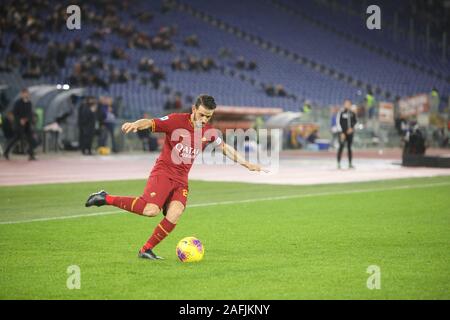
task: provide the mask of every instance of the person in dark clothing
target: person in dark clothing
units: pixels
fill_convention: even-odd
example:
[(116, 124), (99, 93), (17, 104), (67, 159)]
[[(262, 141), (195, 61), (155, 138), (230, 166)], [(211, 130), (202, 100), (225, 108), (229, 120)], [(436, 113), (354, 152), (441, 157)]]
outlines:
[(150, 80), (153, 85), (153, 87), (156, 91), (160, 86), (160, 82), (165, 79), (165, 74), (160, 69), (156, 69), (151, 76)]
[(5, 91), (1, 91), (0, 94), (0, 113), (3, 113), (4, 109), (5, 111), (9, 103), (9, 99), (6, 96)]
[(275, 91), (275, 87), (273, 85), (269, 84), (267, 85), (263, 85), (263, 88), (267, 95), (270, 96), (275, 96), (276, 92)]
[(257, 69), (257, 65), (255, 61), (250, 61), (248, 64), (248, 70), (252, 71)]
[(91, 151), (93, 139), (95, 134), (96, 124), (97, 104), (93, 101), (88, 101), (88, 103), (82, 105), (80, 109), (78, 117), (79, 133), (80, 147), (82, 154), (87, 155), (92, 155), (92, 151)]
[(100, 97), (97, 106), (96, 112), (96, 116), (98, 123), (98, 128), (97, 132), (98, 136), (98, 141), (97, 143), (98, 147), (106, 147), (107, 145), (108, 131), (106, 127), (105, 122), (107, 115), (108, 109), (108, 105), (106, 104), (105, 97)]
[(56, 52), (56, 61), (59, 68), (62, 69), (65, 67), (67, 55), (67, 50), (64, 44), (60, 44)]
[(175, 95), (170, 97), (166, 102), (164, 106), (164, 110), (169, 110), (174, 111), (183, 109), (183, 103), (181, 98), (181, 94), (180, 92), (176, 92)]
[(118, 150), (114, 133), (115, 128), (116, 124), (116, 116), (113, 111), (112, 103), (112, 99), (110, 99), (110, 103), (108, 107), (107, 116), (105, 120), (105, 125), (111, 138), (112, 151), (117, 154)]
[(339, 147), (337, 155), (338, 169), (342, 168), (340, 167), (341, 156), (346, 142), (347, 143), (349, 164), (349, 168), (354, 168), (352, 164), (352, 150), (351, 148), (353, 140), (354, 128), (357, 122), (356, 115), (351, 109), (352, 105), (351, 101), (348, 99), (344, 101), (344, 109), (340, 110), (337, 115), (336, 120), (337, 129), (339, 133)]
[(5, 114), (2, 115), (2, 129), (4, 136), (7, 140), (12, 139), (14, 136), (14, 117), (13, 112), (10, 111)]
[(417, 123), (417, 122), (413, 121), (409, 126), (406, 131), (405, 135), (403, 139), (405, 143), (403, 150), (403, 157), (410, 155), (424, 155), (426, 150), (426, 138), (424, 134)]
[(13, 109), (14, 119), (14, 135), (7, 145), (4, 153), (4, 157), (9, 161), (9, 152), (18, 141), (21, 141), (25, 138), (28, 144), (28, 148), (29, 160), (36, 160), (34, 153), (35, 142), (33, 138), (33, 133), (32, 129), (33, 121), (33, 116), (32, 105), (30, 101), (30, 97), (28, 89), (22, 89), (21, 94), (20, 93), (21, 98), (16, 102)]
[(239, 56), (235, 64), (236, 68), (240, 69), (241, 70), (245, 69), (246, 65), (244, 57), (240, 56)]

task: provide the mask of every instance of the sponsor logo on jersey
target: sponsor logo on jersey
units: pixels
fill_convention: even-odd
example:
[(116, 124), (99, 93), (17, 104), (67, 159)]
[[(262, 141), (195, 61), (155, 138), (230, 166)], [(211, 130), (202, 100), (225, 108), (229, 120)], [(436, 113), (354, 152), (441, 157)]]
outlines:
[(180, 152), (180, 156), (185, 158), (189, 158), (193, 159), (194, 158), (200, 153), (200, 149), (189, 147), (191, 146), (186, 146), (181, 143), (177, 143), (175, 146), (175, 149)]

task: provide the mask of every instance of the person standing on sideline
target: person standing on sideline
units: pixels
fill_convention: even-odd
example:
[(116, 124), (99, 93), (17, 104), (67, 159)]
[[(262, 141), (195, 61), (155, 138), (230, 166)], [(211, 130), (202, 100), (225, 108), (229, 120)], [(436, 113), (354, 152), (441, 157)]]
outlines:
[(30, 95), (28, 90), (25, 88), (21, 90), (20, 99), (15, 103), (13, 108), (14, 120), (14, 135), (7, 145), (4, 154), (5, 159), (9, 160), (9, 153), (13, 147), (17, 143), (15, 142), (21, 141), (25, 138), (28, 144), (28, 148), (29, 160), (36, 160), (34, 153), (35, 142), (33, 138), (32, 126), (33, 116), (32, 105), (30, 101)]
[(97, 105), (95, 99), (88, 99), (87, 103), (82, 104), (79, 111), (78, 118), (79, 132), (80, 148), (83, 155), (92, 155), (92, 143), (94, 138), (96, 127), (96, 119)]
[(119, 152), (118, 151), (116, 144), (114, 133), (116, 122), (116, 117), (114, 113), (113, 114), (112, 102), (112, 98), (110, 102), (108, 105), (106, 112), (106, 116), (104, 120), (104, 125), (106, 129), (107, 133), (111, 138), (112, 151), (115, 153)]
[(344, 108), (339, 111), (336, 118), (336, 123), (339, 134), (339, 147), (337, 155), (338, 169), (342, 168), (340, 164), (342, 152), (346, 143), (347, 143), (349, 164), (349, 169), (354, 168), (352, 164), (352, 150), (351, 148), (353, 140), (354, 127), (357, 121), (355, 112), (351, 111), (352, 103), (348, 98), (344, 102)]

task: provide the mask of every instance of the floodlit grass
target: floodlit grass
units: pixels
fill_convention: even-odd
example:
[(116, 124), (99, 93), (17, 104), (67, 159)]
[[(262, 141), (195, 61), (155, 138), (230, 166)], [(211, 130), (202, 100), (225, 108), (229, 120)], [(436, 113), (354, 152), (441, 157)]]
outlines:
[[(0, 188), (0, 299), (450, 299), (450, 177), (429, 178), (314, 186), (285, 186), (191, 181), (188, 207), (174, 231), (154, 250), (166, 259), (160, 262), (137, 259), (137, 251), (146, 240), (162, 217), (143, 218), (112, 207), (84, 208), (84, 202), (89, 194), (103, 187), (112, 194), (140, 195), (146, 181), (129, 181), (57, 184)], [(186, 236), (196, 236), (204, 242), (206, 253), (201, 263), (185, 264), (178, 261), (175, 252), (176, 242)], [(81, 271), (81, 289), (69, 290), (65, 284), (68, 278), (67, 267), (78, 265)], [(381, 273), (381, 290), (369, 290), (366, 285), (369, 275), (367, 268), (371, 265), (379, 266)], [(101, 212), (111, 213), (106, 215), (43, 221), (30, 220), (89, 214)]]

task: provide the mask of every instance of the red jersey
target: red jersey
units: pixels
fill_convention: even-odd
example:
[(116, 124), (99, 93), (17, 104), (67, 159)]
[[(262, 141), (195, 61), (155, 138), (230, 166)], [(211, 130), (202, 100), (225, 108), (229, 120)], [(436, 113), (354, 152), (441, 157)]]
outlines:
[(151, 172), (151, 176), (163, 175), (171, 179), (186, 185), (188, 184), (188, 174), (196, 157), (208, 144), (213, 143), (218, 146), (222, 143), (220, 133), (209, 124), (194, 130), (194, 125), (190, 118), (191, 114), (185, 113), (175, 113), (159, 118), (153, 119), (152, 124), (152, 132), (162, 132), (166, 133), (164, 145), (160, 155), (156, 161), (156, 163)]

